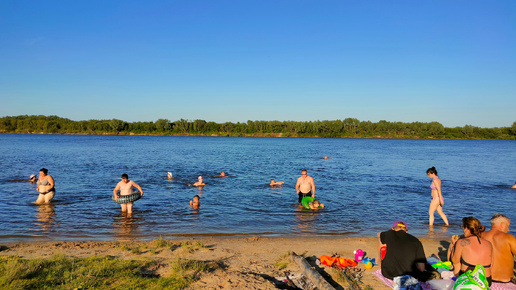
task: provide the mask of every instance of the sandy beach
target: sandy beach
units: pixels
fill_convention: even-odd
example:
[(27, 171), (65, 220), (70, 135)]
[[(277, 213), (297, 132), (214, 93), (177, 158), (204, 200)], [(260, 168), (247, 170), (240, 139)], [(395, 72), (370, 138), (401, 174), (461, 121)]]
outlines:
[[(165, 277), (169, 270), (169, 262), (179, 257), (209, 262), (211, 269), (200, 274), (198, 280), (189, 286), (189, 289), (277, 289), (275, 282), (284, 280), (287, 272), (296, 277), (304, 271), (291, 258), (290, 253), (294, 252), (305, 257), (314, 268), (323, 274), (336, 289), (350, 289), (350, 285), (345, 281), (340, 281), (335, 270), (325, 266), (315, 266), (315, 259), (323, 255), (335, 255), (352, 259), (354, 250), (362, 249), (368, 257), (377, 258), (377, 239), (373, 237), (356, 238), (334, 237), (267, 237), (255, 236), (239, 237), (215, 237), (167, 239), (148, 241), (64, 241), (44, 242), (0, 243), (0, 256), (16, 256), (28, 259), (39, 258), (46, 259), (60, 253), (73, 258), (101, 257), (108, 256), (132, 260), (146, 259), (160, 262), (152, 270), (156, 275)], [(422, 239), (426, 255), (435, 254), (445, 258), (448, 242), (436, 239)], [(370, 273), (377, 270), (377, 266), (365, 271), (363, 263), (356, 266), (364, 271), (361, 286), (362, 290), (368, 286), (373, 289), (390, 289)]]

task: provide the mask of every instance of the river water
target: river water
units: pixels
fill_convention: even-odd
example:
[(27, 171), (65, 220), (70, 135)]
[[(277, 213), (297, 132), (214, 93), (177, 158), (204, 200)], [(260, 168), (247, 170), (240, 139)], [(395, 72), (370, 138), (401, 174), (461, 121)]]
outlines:
[[(49, 135), (0, 135), (0, 198), (0, 241), (53, 240), (114, 240), (123, 238), (154, 239), (158, 237), (233, 235), (312, 235), (371, 236), (390, 227), (394, 219), (402, 219), (408, 223), (410, 233), (420, 237), (444, 237), (460, 232), (461, 217), (474, 215), (486, 226), (494, 212), (506, 213), (516, 224), (516, 190), (509, 187), (516, 181), (516, 142), (501, 140), (422, 140), (290, 138), (193, 137)], [(111, 200), (113, 190), (123, 172), (143, 188), (145, 196), (134, 204), (134, 214), (129, 217), (121, 213), (120, 206)], [(436, 226), (428, 227), (428, 210), (431, 182), (425, 171), (432, 165), (438, 170), (446, 203), (444, 209), (452, 226), (446, 227), (436, 212)], [(317, 198), (327, 206), (316, 212), (299, 210), (294, 186), (302, 168), (306, 168), (315, 181)], [(33, 204), (37, 197), (36, 185), (23, 181), (43, 167), (48, 168), (56, 183), (56, 196), (51, 206), (38, 206)], [(190, 209), (189, 202), (195, 194), (201, 195), (201, 206), (198, 210)], [(207, 184), (202, 190), (191, 186), (201, 174)], [(271, 188), (268, 184), (271, 178), (286, 182), (281, 188)], [(221, 170), (230, 175), (224, 178), (214, 178)], [(176, 177), (172, 180), (165, 179), (169, 171)]]

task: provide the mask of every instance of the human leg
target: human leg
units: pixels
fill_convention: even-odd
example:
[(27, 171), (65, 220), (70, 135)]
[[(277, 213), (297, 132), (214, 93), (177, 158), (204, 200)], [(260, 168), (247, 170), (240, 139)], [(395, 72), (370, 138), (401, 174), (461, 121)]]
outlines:
[(443, 211), (443, 209), (441, 205), (438, 205), (437, 210), (438, 213), (441, 217), (447, 226), (448, 225), (449, 225), (448, 219), (447, 218)]
[(439, 205), (438, 200), (437, 198), (433, 198), (431, 201), (429, 208), (429, 225), (432, 226), (434, 222), (434, 214), (437, 209), (438, 205)]
[(131, 202), (129, 203), (127, 203), (127, 212), (128, 214), (132, 213), (132, 211), (133, 203)]
[(128, 204), (124, 203), (119, 205), (121, 205), (121, 210), (122, 212), (126, 212), (127, 210), (127, 205)]
[(48, 193), (44, 195), (44, 202), (48, 204), (49, 203), (50, 203), (52, 199), (53, 199), (55, 195), (55, 191), (52, 191), (48, 192)]
[(45, 195), (40, 193), (38, 196), (37, 200), (34, 202), (37, 204), (43, 204), (45, 201)]

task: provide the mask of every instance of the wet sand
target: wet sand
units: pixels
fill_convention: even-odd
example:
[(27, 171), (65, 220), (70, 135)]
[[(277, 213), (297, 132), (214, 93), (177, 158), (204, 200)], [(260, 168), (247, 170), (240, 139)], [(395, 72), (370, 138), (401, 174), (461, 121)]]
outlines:
[[(268, 237), (252, 236), (250, 237), (214, 237), (170, 239), (147, 241), (81, 241), (0, 243), (0, 256), (19, 256), (23, 258), (49, 258), (56, 254), (64, 254), (70, 257), (113, 256), (123, 259), (150, 259), (158, 261), (160, 266), (153, 270), (156, 274), (166, 276), (168, 272), (168, 263), (177, 257), (206, 261), (216, 266), (203, 273), (198, 281), (191, 285), (189, 289), (277, 289), (273, 282), (276, 278), (283, 279), (287, 271), (294, 275), (302, 273), (302, 269), (294, 262), (288, 258), (288, 252), (294, 252), (307, 258), (310, 263), (322, 255), (330, 256), (335, 254), (345, 258), (354, 259), (353, 250), (362, 249), (369, 258), (377, 258), (377, 237), (358, 238), (305, 236), (297, 237)], [(427, 256), (434, 253), (442, 258), (446, 256), (448, 242), (440, 239), (421, 239)], [(374, 289), (390, 289), (370, 273), (379, 270), (376, 266), (369, 270), (365, 270), (361, 281)], [(349, 289), (349, 284), (345, 282), (338, 282), (333, 271), (326, 266), (320, 265), (322, 272), (328, 273), (332, 281), (332, 285), (338, 289)], [(192, 245), (201, 244), (201, 247), (179, 247), (184, 243)], [(286, 268), (280, 270), (277, 265), (281, 262), (287, 263)], [(160, 243), (166, 243), (168, 247), (158, 247)], [(360, 263), (357, 267), (364, 269), (364, 265)], [(138, 251), (131, 251), (132, 248), (138, 248)]]

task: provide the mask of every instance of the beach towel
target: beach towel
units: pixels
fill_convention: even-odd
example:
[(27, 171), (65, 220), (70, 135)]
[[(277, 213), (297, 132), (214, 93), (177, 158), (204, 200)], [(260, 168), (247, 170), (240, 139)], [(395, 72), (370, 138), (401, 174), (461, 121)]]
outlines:
[[(496, 283), (494, 281), (490, 287), (490, 290), (516, 290), (516, 284), (512, 283)], [(376, 271), (371, 274), (375, 276), (380, 280), (386, 285), (392, 288), (394, 287), (393, 281), (389, 279), (384, 277), (381, 273), (381, 269), (380, 269)], [(427, 283), (420, 282), (421, 286), (422, 284), (422, 289), (428, 290), (432, 290), (431, 286)]]
[[(376, 271), (371, 274), (375, 276), (379, 279), (386, 285), (392, 288), (394, 288), (394, 284), (393, 280), (387, 278), (382, 275), (381, 270), (382, 269), (380, 269)], [(423, 290), (432, 290), (428, 284), (424, 282), (419, 282), (419, 284)]]

